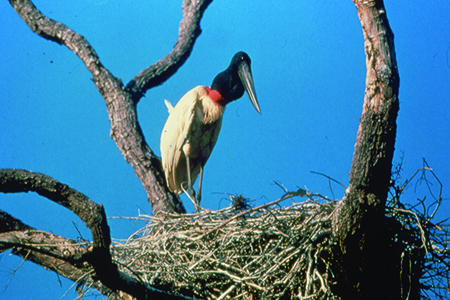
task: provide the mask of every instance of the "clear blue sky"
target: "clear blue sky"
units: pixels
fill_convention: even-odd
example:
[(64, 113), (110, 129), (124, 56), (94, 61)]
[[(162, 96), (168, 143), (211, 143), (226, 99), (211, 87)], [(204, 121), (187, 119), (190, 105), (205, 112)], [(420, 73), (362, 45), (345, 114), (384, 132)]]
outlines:
[[(226, 206), (228, 193), (241, 194), (255, 200), (255, 205), (275, 200), (284, 193), (272, 182), (279, 181), (292, 191), (300, 187), (332, 197), (327, 179), (309, 172), (322, 172), (347, 185), (349, 173), (365, 88), (365, 58), (361, 26), (352, 1), (292, 1), (281, 4), (270, 1), (225, 1), (214, 1), (207, 10), (201, 23), (203, 31), (185, 65), (165, 84), (149, 91), (138, 107), (139, 119), (149, 146), (159, 155), (160, 134), (167, 116), (164, 99), (168, 99), (174, 104), (189, 90), (197, 85), (210, 85), (215, 75), (227, 67), (233, 54), (243, 49), (252, 57), (252, 70), (262, 115), (257, 114), (246, 96), (227, 107), (219, 140), (205, 168), (202, 206), (213, 209)], [(94, 201), (104, 204), (108, 216), (136, 216), (138, 212), (151, 214), (145, 192), (130, 166), (126, 163), (109, 135), (110, 127), (104, 103), (83, 63), (69, 49), (39, 37), (28, 28), (5, 0), (0, 5), (2, 25), (0, 33), (0, 168), (22, 168), (47, 174), (87, 195)], [(444, 185), (444, 196), (447, 200), (450, 183), (449, 137), (450, 61), (450, 1), (438, 0), (431, 5), (428, 1), (419, 0), (411, 2), (386, 1), (387, 14), (393, 30), (401, 83), (395, 162), (404, 154), (403, 181), (412, 175), (425, 158)], [(103, 64), (126, 83), (141, 70), (165, 56), (175, 43), (181, 18), (181, 1), (144, 1), (125, 4), (118, 0), (61, 2), (40, 0), (33, 3), (47, 16), (63, 23), (86, 37), (98, 54)], [(11, 270), (18, 267), (21, 260), (8, 254), (0, 255), (0, 298), (9, 299), (60, 299), (72, 284), (63, 278), (61, 287), (57, 275), (27, 262), (12, 277)], [(83, 223), (67, 210), (33, 194), (0, 195), (0, 208), (34, 227), (70, 238), (78, 237), (74, 221), (85, 238), (91, 238)], [(125, 238), (143, 225), (123, 220), (110, 220), (113, 238)], [(426, 195), (424, 187), (411, 185), (404, 200), (413, 201)], [(437, 220), (449, 217), (450, 204), (445, 201)], [(341, 198), (345, 189), (333, 184), (334, 198)], [(63, 299), (72, 299), (76, 295), (72, 288)], [(183, 197), (187, 209), (193, 211), (192, 205)]]

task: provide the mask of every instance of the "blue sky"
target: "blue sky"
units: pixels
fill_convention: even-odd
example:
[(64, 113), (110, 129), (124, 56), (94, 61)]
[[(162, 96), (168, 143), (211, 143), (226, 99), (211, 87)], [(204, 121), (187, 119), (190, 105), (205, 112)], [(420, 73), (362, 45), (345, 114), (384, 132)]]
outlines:
[[(266, 1), (216, 1), (210, 5), (201, 23), (203, 31), (185, 65), (163, 85), (149, 91), (138, 106), (139, 120), (149, 145), (159, 156), (159, 138), (167, 116), (164, 99), (176, 103), (187, 91), (198, 85), (210, 85), (215, 75), (227, 67), (236, 51), (246, 51), (252, 59), (252, 70), (262, 115), (257, 114), (246, 96), (227, 107), (219, 140), (205, 168), (202, 206), (211, 209), (224, 207), (229, 194), (241, 194), (255, 200), (255, 206), (279, 198), (284, 192), (272, 182), (278, 181), (292, 191), (300, 187), (332, 197), (341, 198), (345, 190), (334, 183), (332, 193), (327, 179), (310, 171), (323, 173), (347, 185), (364, 93), (366, 72), (362, 30), (352, 1), (291, 1), (282, 4)], [(139, 212), (151, 215), (145, 192), (130, 166), (126, 163), (109, 135), (110, 127), (104, 102), (91, 80), (91, 75), (79, 59), (66, 48), (41, 38), (32, 32), (4, 0), (0, 5), (2, 28), (0, 38), (0, 168), (22, 168), (47, 174), (87, 195), (94, 201), (104, 204), (108, 216), (136, 216)], [(428, 1), (418, 0), (405, 5), (397, 1), (385, 1), (387, 14), (395, 36), (395, 44), (401, 83), (395, 163), (404, 155), (402, 181), (410, 177), (425, 159), (444, 185), (444, 198), (448, 198), (450, 183), (449, 139), (450, 125), (446, 104), (450, 98), (450, 18), (450, 1), (438, 0), (431, 6)], [(120, 0), (64, 2), (42, 0), (33, 2), (47, 16), (63, 23), (87, 38), (107, 68), (126, 83), (140, 71), (166, 55), (175, 43), (181, 18), (181, 1), (143, 1), (125, 5)], [(34, 227), (70, 238), (79, 237), (74, 222), (86, 239), (90, 236), (83, 223), (70, 212), (36, 194), (0, 195), (0, 208)], [(18, 268), (21, 260), (7, 254), (0, 257), (0, 298), (27, 299), (32, 292), (34, 299), (60, 299), (72, 284), (63, 278), (61, 286), (56, 275), (30, 263), (23, 264), (11, 279), (10, 269)], [(126, 238), (143, 224), (122, 220), (110, 220), (113, 238)], [(424, 184), (410, 187), (403, 201), (412, 201), (427, 195)], [(445, 201), (438, 215), (438, 220), (449, 217), (450, 205)], [(194, 208), (184, 196), (182, 200), (190, 212)], [(63, 299), (72, 299), (76, 295), (72, 288)]]

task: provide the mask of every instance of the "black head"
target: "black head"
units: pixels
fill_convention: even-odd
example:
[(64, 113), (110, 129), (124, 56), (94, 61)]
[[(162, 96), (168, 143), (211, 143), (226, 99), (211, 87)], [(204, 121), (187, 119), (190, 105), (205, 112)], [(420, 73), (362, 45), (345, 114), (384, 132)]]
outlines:
[(239, 52), (234, 55), (228, 68), (224, 71), (218, 74), (212, 82), (211, 89), (218, 91), (227, 102), (227, 103), (238, 99), (242, 97), (245, 89), (256, 110), (261, 114), (256, 95), (251, 70), (251, 58), (244, 52)]

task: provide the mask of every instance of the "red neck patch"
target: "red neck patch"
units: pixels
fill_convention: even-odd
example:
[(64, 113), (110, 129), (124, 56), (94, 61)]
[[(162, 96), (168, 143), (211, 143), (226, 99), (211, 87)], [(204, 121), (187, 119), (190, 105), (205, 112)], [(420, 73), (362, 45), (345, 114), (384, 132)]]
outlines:
[(209, 97), (210, 97), (213, 102), (222, 106), (224, 106), (228, 103), (217, 90), (212, 90), (211, 88), (207, 87), (205, 87)]

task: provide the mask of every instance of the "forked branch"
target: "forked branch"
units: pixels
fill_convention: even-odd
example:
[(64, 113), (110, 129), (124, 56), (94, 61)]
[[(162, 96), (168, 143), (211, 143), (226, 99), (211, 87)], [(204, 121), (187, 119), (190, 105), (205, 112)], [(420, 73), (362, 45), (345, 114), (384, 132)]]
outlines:
[(201, 34), (200, 23), (204, 12), (212, 0), (185, 0), (182, 5), (183, 13), (183, 18), (180, 24), (178, 38), (174, 47), (169, 54), (151, 66), (143, 70), (128, 83), (127, 87), (135, 97), (136, 104), (140, 100), (141, 96), (150, 88), (160, 85), (172, 76), (184, 63), (190, 55), (193, 49), (194, 44), (199, 35)]
[(201, 34), (200, 21), (204, 12), (212, 0), (185, 0), (182, 5), (183, 11), (183, 18), (180, 24), (178, 39), (172, 51), (165, 57), (153, 65), (143, 70), (125, 87), (121, 80), (113, 75), (100, 61), (99, 57), (92, 47), (84, 37), (63, 24), (43, 15), (30, 0), (9, 0), (12, 6), (30, 28), (41, 37), (64, 45), (71, 50), (80, 58), (91, 73), (94, 83), (105, 101), (111, 126), (111, 136), (127, 162), (133, 167), (136, 174), (142, 183), (146, 192), (155, 215), (160, 211), (184, 213), (185, 210), (178, 196), (169, 191), (166, 185), (159, 158), (155, 155), (146, 142), (139, 124), (137, 116), (136, 105), (148, 89), (161, 84), (169, 78), (182, 66), (189, 56), (197, 38)]

